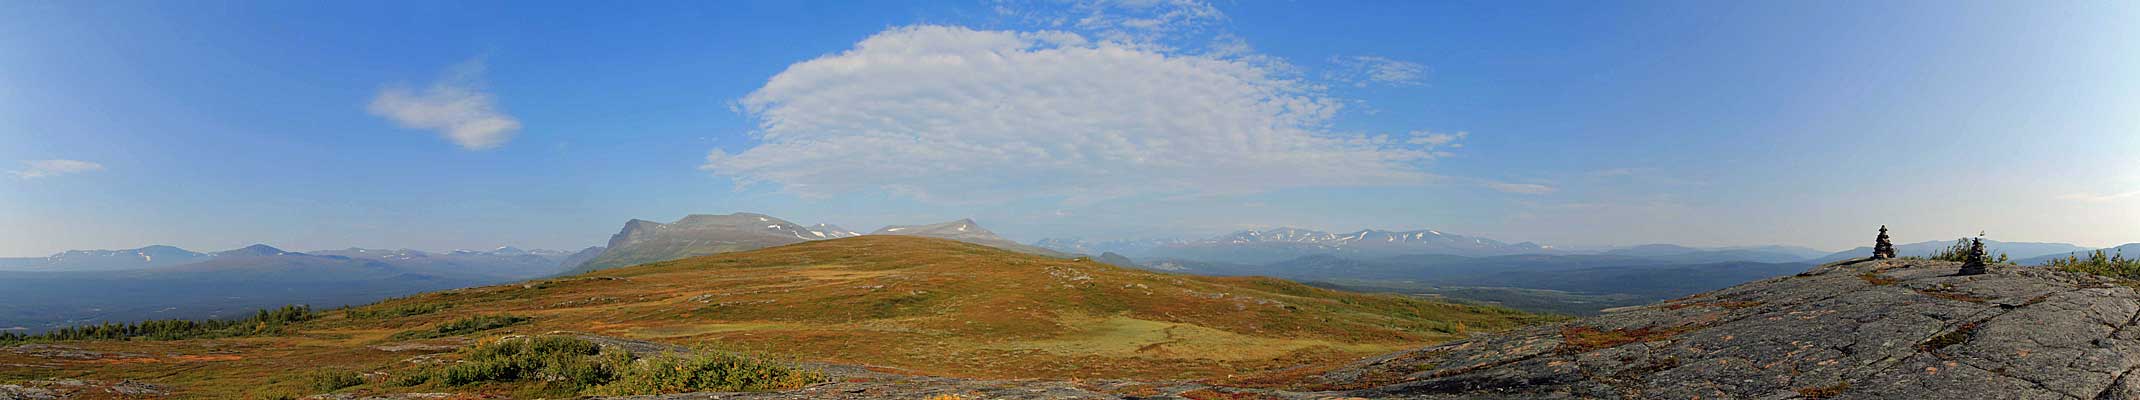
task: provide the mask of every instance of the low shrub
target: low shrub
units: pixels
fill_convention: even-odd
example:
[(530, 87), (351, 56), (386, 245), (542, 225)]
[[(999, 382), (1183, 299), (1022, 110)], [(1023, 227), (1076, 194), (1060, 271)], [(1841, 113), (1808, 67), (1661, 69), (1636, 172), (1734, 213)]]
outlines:
[(528, 321), (530, 318), (508, 315), (478, 315), (437, 325), (431, 329), (424, 329), (412, 330), (397, 333), (390, 338), (397, 340), (426, 339), (461, 335), (506, 327)]
[(603, 347), (587, 340), (565, 336), (540, 336), (529, 338), (512, 338), (482, 343), (462, 350), (462, 363), (438, 366), (401, 375), (394, 383), (405, 386), (432, 383), (449, 386), (460, 386), (497, 382), (540, 382), (558, 391), (587, 395), (633, 395), (712, 391), (766, 391), (798, 388), (826, 380), (821, 373), (729, 353), (705, 352), (690, 355), (670, 354), (639, 358), (628, 352)]
[(317, 370), (308, 374), (306, 378), (313, 390), (324, 393), (363, 384), (364, 380), (358, 373), (344, 370)]
[(703, 352), (690, 355), (664, 355), (641, 360), (630, 368), (626, 368), (616, 381), (596, 388), (594, 393), (608, 395), (634, 395), (708, 391), (735, 392), (768, 391), (800, 388), (826, 379), (822, 374), (785, 365), (729, 353)]
[(2140, 259), (2127, 259), (2122, 256), (2122, 251), (2115, 253), (2107, 253), (2102, 250), (2095, 250), (2086, 259), (2073, 255), (2060, 259), (2054, 258), (2043, 266), (2064, 271), (2086, 273), (2128, 279), (2140, 279)]
[(353, 319), (374, 319), (391, 318), (430, 314), (450, 307), (450, 304), (440, 303), (418, 303), (414, 304), (406, 304), (389, 307), (374, 306), (370, 307), (344, 309), (345, 318)]
[[(1966, 262), (1971, 252), (1971, 239), (1963, 238), (1945, 248), (1934, 251), (1928, 258), (1932, 260), (1956, 262)], [(1987, 255), (1984, 261), (1988, 264), (2010, 264), (2009, 256), (2002, 252), (1995, 255)]]

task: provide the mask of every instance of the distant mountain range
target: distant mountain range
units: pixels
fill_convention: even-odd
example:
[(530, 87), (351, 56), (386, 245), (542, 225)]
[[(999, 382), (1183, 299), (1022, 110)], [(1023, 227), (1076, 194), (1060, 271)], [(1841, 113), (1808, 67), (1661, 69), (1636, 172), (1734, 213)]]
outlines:
[(1177, 259), (1155, 259), (1138, 264), (1146, 269), (1202, 275), (1271, 276), (1354, 290), (1385, 291), (1417, 295), (1440, 295), (1501, 304), (1530, 310), (1583, 315), (1594, 314), (1605, 308), (1649, 303), (1756, 280), (1802, 272), (1813, 265), (1798, 262), (1704, 261), (1687, 255), (1707, 253), (1699, 252), (1662, 254), (1657, 258), (1610, 254), (1524, 254), (1476, 257), (1440, 254), (1424, 254), (1367, 258), (1320, 254), (1261, 264), (1213, 262)]
[[(2015, 263), (2022, 265), (2043, 265), (2054, 259), (2062, 259), (2070, 256), (2085, 259), (2091, 256), (2095, 249), (2063, 253), (2051, 254), (2021, 259)], [(2140, 243), (2130, 243), (2114, 247), (2101, 249), (2106, 255), (2122, 255), (2128, 259), (2140, 258)]]
[(1041, 247), (1021, 244), (1001, 237), (982, 227), (971, 219), (963, 219), (955, 221), (924, 225), (902, 225), (888, 226), (871, 233), (873, 235), (888, 235), (929, 237), (954, 240), (1024, 253), (1062, 258), (1071, 257), (1071, 254)]
[[(1984, 239), (1987, 254), (2005, 254), (2011, 259), (2022, 265), (2038, 265), (2025, 260), (2054, 255), (2062, 255), (2094, 250), (2075, 245), (2063, 243), (2005, 242)], [(1935, 240), (1931, 241), (1895, 245), (1897, 256), (1927, 256), (1955, 244), (1955, 240)], [(1872, 248), (1868, 246), (1835, 253), (1808, 261), (1817, 264), (1871, 256)]]
[(1510, 244), (1491, 239), (1444, 233), (1436, 230), (1401, 231), (1363, 230), (1346, 233), (1335, 233), (1305, 229), (1281, 227), (1271, 229), (1245, 230), (1222, 236), (1196, 240), (1164, 240), (1089, 242), (1073, 239), (1053, 239), (1038, 241), (1034, 245), (1064, 252), (1087, 254), (1114, 252), (1134, 258), (1174, 258), (1233, 263), (1265, 263), (1318, 254), (1341, 254), (1355, 256), (1387, 256), (1409, 254), (1446, 254), (1479, 256), (1549, 252), (1550, 247), (1528, 242)]
[(234, 315), (289, 304), (308, 304), (321, 307), (368, 303), (382, 298), (438, 290), (516, 281), (558, 273), (574, 254), (549, 250), (524, 250), (508, 247), (490, 251), (460, 251), (433, 253), (411, 250), (352, 249), (294, 253), (263, 244), (203, 254), (165, 245), (126, 250), (67, 251), (50, 257), (9, 259), (0, 265), (0, 329), (16, 328), (35, 329), (74, 324), (168, 318), (197, 318)]
[(155, 245), (136, 249), (114, 250), (71, 250), (45, 257), (25, 258), (0, 258), (0, 270), (31, 271), (98, 271), (144, 269), (184, 264), (197, 261), (211, 255), (195, 252), (171, 246)]

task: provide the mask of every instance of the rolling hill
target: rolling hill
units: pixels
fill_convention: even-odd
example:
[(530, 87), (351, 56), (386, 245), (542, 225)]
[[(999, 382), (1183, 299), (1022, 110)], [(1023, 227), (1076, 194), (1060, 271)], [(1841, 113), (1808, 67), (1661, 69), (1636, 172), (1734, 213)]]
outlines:
[[(571, 332), (624, 339), (760, 353), (799, 361), (868, 366), (876, 371), (986, 378), (1103, 378), (1192, 379), (1288, 370), (1304, 364), (1337, 365), (1349, 359), (1549, 320), (1513, 310), (1328, 290), (1270, 278), (1184, 276), (1117, 267), (1094, 261), (1052, 258), (933, 238), (869, 235), (603, 270), (571, 277), (421, 294), (321, 317), (284, 336), (177, 341), (82, 342), (97, 351), (149, 354), (147, 364), (30, 360), (0, 352), (0, 378), (65, 373), (87, 379), (180, 382), (179, 397), (218, 398), (270, 389), (309, 393), (297, 370), (325, 369), (393, 374), (408, 358), (453, 351), (477, 338), (549, 332)], [(390, 336), (480, 315), (515, 315), (527, 321), (492, 330), (426, 340)], [(365, 391), (440, 390), (365, 383)], [(510, 394), (509, 388), (484, 386), (472, 390)], [(184, 369), (158, 368), (164, 362), (186, 364)], [(182, 362), (212, 355), (217, 362)]]

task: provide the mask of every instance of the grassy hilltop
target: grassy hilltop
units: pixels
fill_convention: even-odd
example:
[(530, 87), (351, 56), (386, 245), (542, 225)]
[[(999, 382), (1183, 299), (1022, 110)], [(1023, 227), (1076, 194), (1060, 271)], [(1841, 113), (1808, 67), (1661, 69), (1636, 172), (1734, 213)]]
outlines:
[(125, 356), (74, 358), (39, 356), (36, 351), (0, 351), (0, 382), (63, 377), (109, 380), (128, 379), (170, 385), (184, 397), (225, 398), (275, 391), (307, 395), (320, 392), (306, 371), (321, 368), (353, 373), (353, 390), (377, 392), (434, 391), (521, 393), (533, 390), (520, 383), (394, 385), (392, 376), (415, 374), (411, 358), (453, 360), (501, 336), (571, 332), (770, 356), (777, 359), (859, 365), (905, 373), (994, 378), (1098, 378), (1195, 379), (1259, 373), (1310, 364), (1329, 365), (1364, 356), (1460, 338), (1470, 333), (1505, 329), (1547, 318), (1511, 310), (1334, 291), (1271, 278), (1185, 276), (1122, 268), (1090, 261), (1041, 257), (948, 240), (911, 237), (863, 236), (618, 268), (558, 279), (429, 293), (319, 316), (275, 335), (185, 340), (68, 341), (60, 344)]

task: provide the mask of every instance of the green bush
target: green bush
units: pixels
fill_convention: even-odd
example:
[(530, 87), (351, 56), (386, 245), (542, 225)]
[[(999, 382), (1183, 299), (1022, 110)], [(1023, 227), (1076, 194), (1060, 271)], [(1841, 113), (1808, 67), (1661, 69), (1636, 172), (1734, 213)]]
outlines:
[(786, 390), (825, 381), (825, 377), (820, 373), (734, 354), (714, 352), (703, 352), (693, 355), (667, 355), (645, 359), (624, 370), (621, 376), (614, 382), (595, 388), (592, 394), (605, 395), (637, 395), (708, 391), (731, 392)]
[[(1937, 250), (1930, 255), (1929, 259), (1941, 261), (1966, 262), (1971, 251), (1971, 239), (1963, 238), (1945, 248)], [(1993, 255), (1987, 255), (1985, 260), (1986, 264), (2005, 264), (2010, 263), (2008, 256), (2004, 252)]]
[(358, 373), (344, 370), (317, 370), (308, 374), (307, 378), (313, 390), (324, 393), (363, 384), (364, 380)]
[(2108, 254), (2102, 250), (2096, 250), (2084, 259), (2074, 255), (2070, 255), (2063, 259), (2054, 258), (2043, 266), (2064, 271), (2087, 273), (2129, 279), (2140, 279), (2140, 260), (2123, 258), (2122, 251), (2114, 254)]
[(392, 382), (405, 386), (433, 383), (449, 386), (460, 386), (498, 382), (541, 382), (555, 390), (587, 395), (630, 395), (709, 391), (759, 391), (797, 388), (825, 380), (822, 374), (732, 354), (668, 355), (639, 359), (628, 352), (604, 348), (587, 340), (565, 336), (540, 336), (531, 338), (513, 338), (484, 343), (462, 350), (462, 363), (434, 367), (402, 375)]
[(390, 337), (395, 340), (427, 339), (459, 335), (501, 328), (528, 321), (529, 318), (507, 315), (478, 315), (437, 325), (431, 329), (423, 329), (400, 332)]

